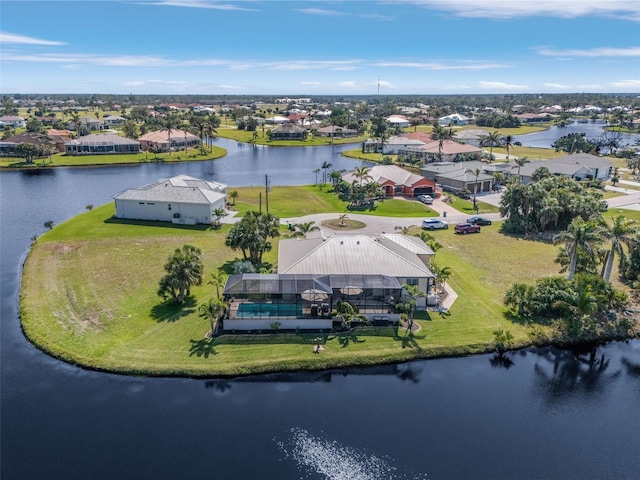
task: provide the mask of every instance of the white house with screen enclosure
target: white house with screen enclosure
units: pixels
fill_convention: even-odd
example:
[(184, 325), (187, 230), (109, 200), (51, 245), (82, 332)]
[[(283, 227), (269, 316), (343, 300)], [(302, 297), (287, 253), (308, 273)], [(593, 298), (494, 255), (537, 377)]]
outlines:
[(116, 209), (115, 217), (122, 219), (161, 221), (183, 224), (210, 224), (219, 218), (215, 211), (225, 207), (227, 185), (212, 181), (208, 181), (184, 175), (180, 175), (162, 180), (142, 187), (125, 190), (113, 196)]

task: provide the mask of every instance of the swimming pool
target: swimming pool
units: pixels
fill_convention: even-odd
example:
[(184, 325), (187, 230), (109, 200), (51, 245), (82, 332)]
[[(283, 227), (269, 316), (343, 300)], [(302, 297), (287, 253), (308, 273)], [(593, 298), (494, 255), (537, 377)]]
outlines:
[(302, 317), (302, 306), (294, 303), (239, 303), (236, 318), (258, 318), (281, 317)]

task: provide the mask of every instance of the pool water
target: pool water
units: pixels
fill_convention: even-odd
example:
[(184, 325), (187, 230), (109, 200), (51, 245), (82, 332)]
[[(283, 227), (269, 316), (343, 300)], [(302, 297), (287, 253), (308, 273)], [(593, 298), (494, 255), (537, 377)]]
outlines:
[(276, 304), (258, 303), (241, 303), (238, 307), (236, 318), (270, 317), (298, 317), (302, 316), (302, 307), (301, 305), (285, 303)]

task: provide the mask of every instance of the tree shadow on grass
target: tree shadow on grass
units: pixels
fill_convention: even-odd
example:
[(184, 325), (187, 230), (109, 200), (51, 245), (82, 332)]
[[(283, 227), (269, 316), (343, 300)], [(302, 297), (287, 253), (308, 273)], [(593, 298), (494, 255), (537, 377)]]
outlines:
[(339, 334), (337, 338), (341, 348), (345, 348), (352, 344), (364, 343), (367, 339), (359, 339), (356, 332), (348, 332), (343, 334)]
[(508, 310), (503, 313), (503, 317), (510, 322), (515, 324), (524, 325), (522, 326), (531, 325), (549, 325), (552, 323), (550, 319), (546, 317), (536, 316), (531, 316), (519, 315), (512, 310)]
[(194, 297), (190, 296), (185, 298), (182, 304), (168, 300), (165, 301), (152, 307), (151, 314), (154, 319), (159, 322), (175, 322), (181, 318), (195, 313), (196, 301)]
[(194, 356), (207, 358), (211, 355), (217, 355), (218, 353), (215, 349), (215, 341), (207, 338), (197, 340), (190, 340), (191, 345), (189, 351), (189, 356)]
[(408, 329), (402, 336), (397, 334), (392, 338), (396, 341), (400, 341), (402, 344), (402, 348), (414, 348), (421, 351), (422, 347), (418, 344), (417, 340), (424, 340), (426, 337), (426, 335), (417, 335), (413, 332), (409, 332)]
[(113, 224), (133, 225), (138, 226), (152, 226), (176, 229), (185, 230), (205, 231), (209, 229), (211, 225), (201, 224), (192, 225), (180, 224), (175, 224), (170, 222), (156, 221), (133, 220), (129, 219), (122, 219), (114, 217), (111, 217), (103, 221), (104, 223)]

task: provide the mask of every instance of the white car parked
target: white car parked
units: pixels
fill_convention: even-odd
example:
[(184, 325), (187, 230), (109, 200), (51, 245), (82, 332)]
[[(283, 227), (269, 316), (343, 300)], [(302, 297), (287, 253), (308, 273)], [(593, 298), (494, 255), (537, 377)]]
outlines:
[(450, 225), (446, 222), (442, 220), (435, 218), (432, 219), (429, 219), (423, 220), (422, 224), (422, 228), (427, 230), (442, 229), (448, 229)]
[(416, 197), (419, 201), (425, 204), (429, 205), (433, 203), (433, 197), (432, 197), (429, 195), (420, 195)]

